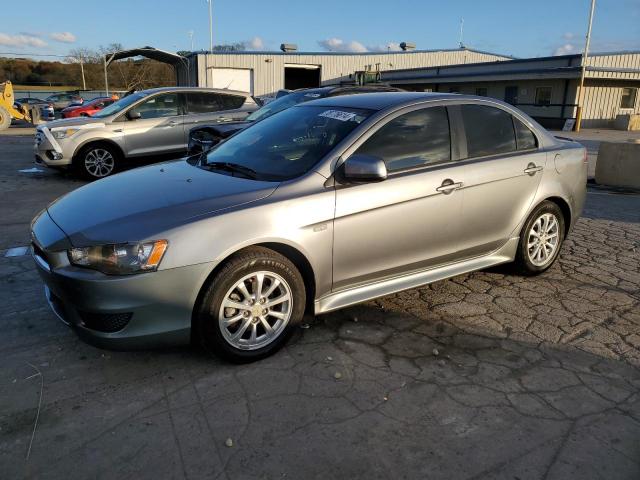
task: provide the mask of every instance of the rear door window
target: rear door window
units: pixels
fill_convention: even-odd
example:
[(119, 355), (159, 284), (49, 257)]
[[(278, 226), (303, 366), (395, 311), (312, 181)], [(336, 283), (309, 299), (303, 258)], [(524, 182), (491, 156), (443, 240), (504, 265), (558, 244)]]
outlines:
[(407, 113), (390, 121), (376, 132), (358, 149), (357, 153), (376, 156), (383, 159), (389, 172), (437, 164), (450, 161), (451, 157), (451, 151), (450, 130), (447, 112), (444, 107), (431, 107)]
[(200, 114), (217, 112), (225, 109), (220, 95), (214, 93), (200, 92), (189, 92), (186, 94), (187, 98), (187, 109), (189, 114)]
[(510, 114), (500, 109), (485, 105), (468, 104), (460, 106), (466, 134), (468, 158), (510, 153), (516, 150), (516, 140), (512, 118)]

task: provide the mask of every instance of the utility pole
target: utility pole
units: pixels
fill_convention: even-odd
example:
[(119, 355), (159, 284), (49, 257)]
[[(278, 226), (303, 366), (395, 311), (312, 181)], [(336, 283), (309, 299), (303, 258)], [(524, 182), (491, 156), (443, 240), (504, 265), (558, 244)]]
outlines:
[(595, 0), (591, 0), (591, 4), (586, 37), (585, 46), (582, 56), (581, 63), (581, 74), (578, 92), (578, 98), (576, 116), (575, 131), (580, 132), (584, 99), (584, 84), (586, 69), (586, 65), (587, 61), (591, 35), (593, 17), (595, 6)]
[(460, 21), (459, 43), (459, 47), (462, 49), (463, 47), (464, 49), (463, 36), (464, 18), (461, 18)]
[(86, 85), (84, 72), (83, 63), (83, 59), (81, 54), (79, 58), (79, 59), (81, 70), (82, 80), (83, 86), (83, 90), (86, 90)]
[(107, 64), (106, 55), (103, 56), (104, 68), (104, 74), (105, 92), (105, 96), (109, 96), (109, 90), (107, 72)]
[(212, 4), (213, 0), (207, 0), (207, 1), (209, 5), (209, 19), (210, 39), (210, 51), (213, 51), (213, 33), (212, 12)]

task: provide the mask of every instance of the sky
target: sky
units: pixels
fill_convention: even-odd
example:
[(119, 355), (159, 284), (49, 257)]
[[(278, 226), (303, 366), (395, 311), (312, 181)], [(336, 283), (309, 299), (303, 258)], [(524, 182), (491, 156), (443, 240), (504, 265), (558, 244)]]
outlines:
[[(213, 32), (215, 44), (242, 42), (247, 50), (277, 50), (282, 42), (297, 44), (299, 51), (376, 51), (397, 50), (401, 41), (414, 42), (418, 49), (446, 49), (459, 47), (460, 23), (463, 18), (463, 42), (466, 47), (523, 58), (582, 52), (591, 0), (451, 0), (447, 1), (339, 0), (324, 0), (317, 2), (302, 0), (213, 0)], [(192, 50), (189, 32), (193, 32), (194, 50), (208, 49), (209, 41), (208, 2), (203, 0), (110, 0), (104, 3), (93, 0), (24, 0), (20, 3), (1, 0), (11, 4), (9, 10), (4, 9), (8, 21), (0, 22), (0, 55), (9, 53), (63, 55), (76, 48), (94, 48), (112, 43), (120, 43), (126, 48), (149, 46), (169, 51)], [(597, 0), (593, 24), (592, 51), (640, 50), (640, 0)]]

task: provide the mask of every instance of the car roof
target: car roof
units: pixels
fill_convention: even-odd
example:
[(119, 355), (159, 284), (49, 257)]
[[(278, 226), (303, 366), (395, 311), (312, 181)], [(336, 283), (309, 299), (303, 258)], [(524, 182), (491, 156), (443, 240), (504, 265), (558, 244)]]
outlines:
[(381, 110), (392, 107), (400, 106), (404, 104), (410, 104), (419, 101), (445, 99), (476, 98), (470, 96), (442, 93), (412, 92), (374, 92), (354, 95), (332, 96), (319, 99), (304, 103), (304, 105), (311, 105), (331, 107), (336, 107), (359, 108), (374, 110)]
[(154, 94), (164, 92), (203, 92), (224, 94), (231, 95), (236, 95), (240, 96), (249, 97), (251, 93), (227, 89), (220, 89), (197, 87), (160, 87), (150, 89), (142, 90), (136, 93)]
[(333, 85), (321, 87), (296, 89), (289, 93), (295, 93), (318, 94), (322, 96), (329, 96), (341, 93), (345, 93), (352, 92), (356, 93), (363, 92), (371, 92), (376, 90), (385, 91), (404, 91), (402, 89), (382, 84), (370, 84), (362, 86), (356, 85)]

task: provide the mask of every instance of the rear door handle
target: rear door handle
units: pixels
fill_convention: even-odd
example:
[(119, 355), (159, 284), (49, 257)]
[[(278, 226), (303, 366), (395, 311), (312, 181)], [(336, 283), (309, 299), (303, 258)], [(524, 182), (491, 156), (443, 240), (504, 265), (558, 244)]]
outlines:
[(440, 186), (436, 188), (436, 191), (446, 194), (450, 194), (451, 192), (460, 188), (463, 186), (463, 182), (453, 182), (453, 180), (449, 179), (445, 179)]
[(173, 121), (173, 120), (169, 122), (168, 125), (171, 126), (175, 126), (179, 124), (181, 122)]
[(543, 166), (537, 166), (533, 163), (529, 163), (527, 167), (527, 168), (524, 169), (524, 173), (525, 173), (531, 176), (535, 175), (536, 172), (543, 170)]

